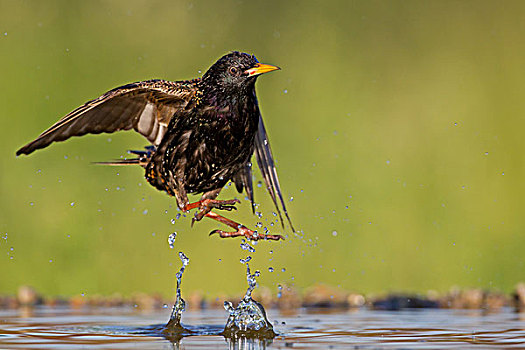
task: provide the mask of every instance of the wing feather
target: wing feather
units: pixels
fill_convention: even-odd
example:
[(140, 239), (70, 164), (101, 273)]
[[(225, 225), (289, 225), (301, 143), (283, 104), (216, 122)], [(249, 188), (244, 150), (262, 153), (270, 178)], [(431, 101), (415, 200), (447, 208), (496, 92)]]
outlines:
[(268, 191), (274, 203), (282, 223), (282, 218), (279, 206), (277, 200), (278, 197), (283, 211), (290, 225), (291, 229), (295, 232), (293, 225), (287, 211), (283, 197), (273, 157), (265, 127), (261, 115), (259, 118), (259, 125), (258, 132), (255, 139), (255, 153), (258, 165), (260, 169)]
[(245, 165), (234, 178), (233, 180), (236, 186), (237, 192), (242, 193), (245, 188), (247, 196), (251, 203), (252, 212), (255, 212), (255, 206), (253, 190), (252, 171), (252, 164), (249, 162), (245, 164)]
[(29, 154), (38, 149), (46, 147), (53, 142), (63, 141), (74, 136), (81, 136), (87, 134), (111, 133), (116, 131), (133, 129), (148, 139), (153, 145), (158, 146), (171, 118), (177, 110), (184, 108), (195, 94), (197, 90), (198, 79), (192, 81), (178, 82), (173, 82), (162, 80), (152, 80), (133, 83), (122, 86), (109, 91), (103, 95), (79, 107), (61, 119), (47, 130), (42, 133), (39, 137), (17, 151), (16, 155)]

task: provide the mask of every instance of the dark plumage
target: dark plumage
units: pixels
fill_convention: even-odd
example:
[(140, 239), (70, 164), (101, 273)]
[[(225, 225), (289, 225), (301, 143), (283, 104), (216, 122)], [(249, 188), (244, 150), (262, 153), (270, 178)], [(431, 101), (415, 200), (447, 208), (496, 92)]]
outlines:
[[(237, 200), (215, 200), (219, 193), (229, 180), (233, 180), (239, 193), (245, 190), (253, 206), (252, 170), (250, 160), (254, 152), (268, 190), (280, 216), (279, 202), (291, 226), (282, 195), (271, 151), (255, 93), (255, 82), (258, 75), (280, 68), (259, 63), (255, 57), (246, 53), (232, 52), (219, 59), (202, 77), (194, 80), (174, 82), (162, 80), (152, 80), (133, 83), (116, 88), (74, 110), (41, 134), (38, 138), (17, 151), (17, 155), (29, 154), (54, 142), (90, 133), (97, 134), (133, 129), (148, 139), (153, 144), (144, 151), (132, 151), (139, 157), (105, 163), (113, 165), (138, 164), (146, 168), (146, 178), (151, 185), (175, 197), (179, 208), (185, 211), (198, 207), (194, 221), (206, 216), (219, 221), (235, 229), (234, 233), (214, 230), (222, 237), (244, 236), (251, 239), (279, 239), (283, 236), (256, 234), (242, 225), (214, 213), (212, 209), (233, 210)], [(202, 193), (201, 201), (190, 204), (187, 195), (191, 193)]]

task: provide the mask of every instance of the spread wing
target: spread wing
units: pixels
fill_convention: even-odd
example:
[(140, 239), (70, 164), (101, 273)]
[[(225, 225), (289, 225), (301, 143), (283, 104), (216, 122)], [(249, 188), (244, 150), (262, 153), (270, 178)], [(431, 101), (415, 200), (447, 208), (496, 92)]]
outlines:
[(173, 82), (162, 80), (148, 80), (118, 87), (93, 100), (86, 103), (65, 116), (43, 133), (36, 139), (17, 151), (16, 155), (29, 154), (38, 149), (44, 148), (53, 142), (63, 141), (73, 136), (79, 136), (87, 134), (111, 133), (116, 131), (133, 129), (141, 134), (156, 146), (160, 143), (171, 118), (177, 110), (185, 107), (190, 99), (195, 95), (197, 80), (181, 82)]
[[(256, 159), (266, 185), (268, 191), (276, 208), (282, 223), (283, 223), (281, 212), (278, 204), (278, 200), (293, 232), (295, 232), (294, 228), (286, 208), (281, 189), (268, 138), (264, 124), (261, 115), (259, 118), (259, 127), (255, 139), (255, 153)], [(240, 171), (234, 179), (238, 191), (242, 192), (243, 187), (245, 188), (248, 196), (252, 204), (252, 209), (254, 209), (254, 201), (251, 164), (246, 164), (245, 168)]]

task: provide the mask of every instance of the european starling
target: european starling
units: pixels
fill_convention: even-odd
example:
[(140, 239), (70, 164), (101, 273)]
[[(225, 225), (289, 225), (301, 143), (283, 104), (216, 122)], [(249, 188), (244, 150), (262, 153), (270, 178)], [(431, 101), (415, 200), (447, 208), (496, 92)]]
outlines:
[[(251, 159), (254, 152), (269, 193), (282, 220), (279, 202), (293, 230), (283, 199), (271, 150), (255, 93), (255, 81), (260, 74), (280, 69), (275, 66), (259, 63), (253, 55), (237, 52), (232, 52), (222, 57), (200, 78), (183, 81), (150, 80), (133, 83), (118, 87), (79, 107), (61, 119), (33, 141), (18, 150), (16, 154), (29, 154), (56, 141), (63, 141), (73, 136), (104, 133), (134, 129), (152, 143), (143, 151), (129, 151), (139, 157), (103, 163), (113, 165), (137, 164), (145, 168), (145, 177), (152, 186), (176, 198), (178, 207), (183, 211), (199, 208), (191, 222), (199, 221), (205, 216), (227, 225), (236, 231), (230, 232), (215, 230), (209, 234), (218, 233), (222, 238), (242, 236), (252, 240), (263, 239), (280, 240), (283, 236), (257, 233), (238, 223), (217, 214), (211, 210), (233, 210), (238, 200), (216, 200), (216, 196), (231, 179), (240, 193), (245, 190), (254, 210)], [(201, 200), (190, 204), (187, 194), (201, 194)]]

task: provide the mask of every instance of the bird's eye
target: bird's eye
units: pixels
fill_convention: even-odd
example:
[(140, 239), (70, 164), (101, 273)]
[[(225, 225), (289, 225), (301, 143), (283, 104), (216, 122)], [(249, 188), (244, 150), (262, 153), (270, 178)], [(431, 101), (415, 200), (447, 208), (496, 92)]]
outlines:
[(230, 67), (229, 71), (230, 73), (231, 74), (235, 76), (237, 76), (239, 73), (239, 69), (235, 67)]

